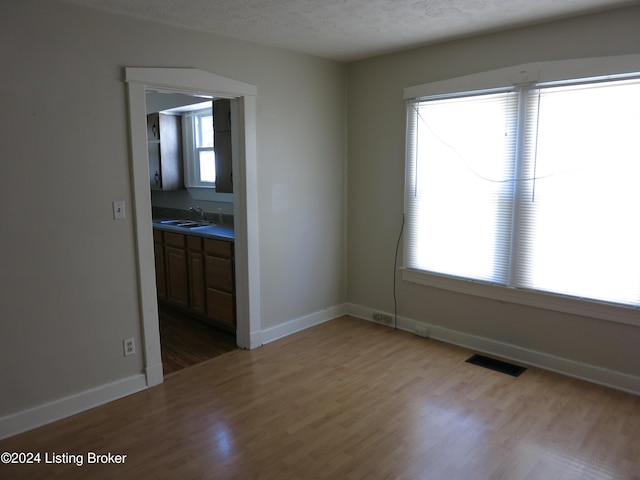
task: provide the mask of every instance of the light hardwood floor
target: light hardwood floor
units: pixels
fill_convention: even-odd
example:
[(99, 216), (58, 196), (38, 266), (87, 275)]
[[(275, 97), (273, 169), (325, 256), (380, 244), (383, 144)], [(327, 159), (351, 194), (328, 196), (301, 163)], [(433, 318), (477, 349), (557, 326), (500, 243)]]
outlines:
[[(532, 368), (516, 378), (466, 363), (471, 351), (345, 316), (251, 351), (237, 350), (168, 376), (162, 385), (0, 442), (0, 451), (82, 454), (85, 465), (0, 465), (0, 479), (26, 478), (217, 479), (564, 479), (640, 479), (640, 397)], [(124, 465), (86, 465), (88, 451), (127, 455)]]

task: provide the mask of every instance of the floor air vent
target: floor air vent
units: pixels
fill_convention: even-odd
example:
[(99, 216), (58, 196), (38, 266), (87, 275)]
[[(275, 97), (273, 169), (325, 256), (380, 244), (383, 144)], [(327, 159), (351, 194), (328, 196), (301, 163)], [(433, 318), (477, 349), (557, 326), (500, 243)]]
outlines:
[(502, 361), (477, 354), (476, 354), (465, 361), (469, 363), (487, 368), (496, 371), (517, 377), (527, 369), (522, 367)]

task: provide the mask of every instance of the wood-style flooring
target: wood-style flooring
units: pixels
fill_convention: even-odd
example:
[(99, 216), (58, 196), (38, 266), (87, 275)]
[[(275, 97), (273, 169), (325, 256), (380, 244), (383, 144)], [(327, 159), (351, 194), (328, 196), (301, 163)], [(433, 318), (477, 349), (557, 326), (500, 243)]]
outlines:
[[(530, 367), (517, 378), (464, 362), (474, 352), (345, 316), (287, 337), (251, 351), (238, 349), (168, 376), (161, 385), (0, 442), (0, 451), (80, 454), (86, 462), (81, 467), (74, 464), (0, 465), (0, 478), (69, 479), (349, 479), (465, 479), (640, 479), (640, 397)], [(87, 465), (88, 452), (127, 455), (124, 464)]]
[(233, 350), (237, 348), (235, 336), (165, 306), (159, 306), (159, 320), (162, 362), (164, 375), (172, 373), (186, 367), (192, 366)]

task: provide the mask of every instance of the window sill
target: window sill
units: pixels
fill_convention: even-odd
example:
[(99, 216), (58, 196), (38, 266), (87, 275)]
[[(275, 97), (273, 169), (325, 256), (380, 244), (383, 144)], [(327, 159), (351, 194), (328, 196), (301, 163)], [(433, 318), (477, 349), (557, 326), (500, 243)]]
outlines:
[(402, 278), (405, 281), (470, 295), (566, 313), (578, 315), (626, 324), (640, 326), (640, 310), (637, 308), (553, 294), (520, 289), (434, 274), (407, 268), (401, 268)]

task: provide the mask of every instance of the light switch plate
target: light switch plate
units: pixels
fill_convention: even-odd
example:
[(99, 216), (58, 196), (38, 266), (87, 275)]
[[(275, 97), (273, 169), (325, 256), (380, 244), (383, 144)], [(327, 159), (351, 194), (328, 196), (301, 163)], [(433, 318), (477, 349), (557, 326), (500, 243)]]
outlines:
[(114, 201), (113, 204), (113, 211), (114, 219), (126, 219), (125, 202), (123, 201)]

